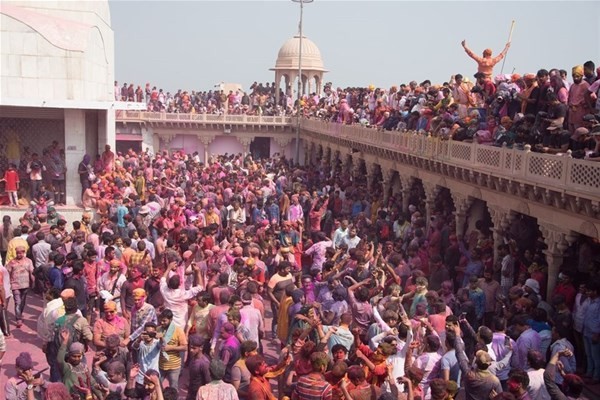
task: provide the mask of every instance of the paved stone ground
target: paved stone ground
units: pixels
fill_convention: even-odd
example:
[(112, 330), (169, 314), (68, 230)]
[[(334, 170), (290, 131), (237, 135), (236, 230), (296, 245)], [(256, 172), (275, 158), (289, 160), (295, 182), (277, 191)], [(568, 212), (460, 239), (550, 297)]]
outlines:
[[(11, 323), (11, 336), (6, 338), (7, 351), (4, 357), (0, 372), (0, 390), (3, 390), (6, 382), (10, 377), (16, 375), (15, 360), (20, 352), (27, 351), (32, 355), (35, 370), (37, 371), (48, 367), (45, 356), (41, 349), (42, 343), (37, 334), (37, 319), (43, 309), (43, 302), (41, 296), (29, 292), (27, 299), (27, 303), (24, 314), (23, 326), (19, 329), (15, 328), (14, 321), (14, 303), (11, 299), (8, 312)], [(279, 344), (269, 339), (267, 339), (262, 342), (268, 364), (276, 363), (279, 356)], [(187, 389), (188, 375), (186, 369), (180, 379), (180, 398), (184, 399), (187, 394)], [(266, 332), (270, 332), (271, 314), (270, 307), (266, 307), (267, 311)], [(85, 356), (91, 366), (94, 351), (90, 351)], [(275, 390), (276, 385), (274, 381), (271, 382)], [(43, 377), (48, 378), (48, 370)], [(4, 399), (4, 395), (0, 393), (0, 399)]]

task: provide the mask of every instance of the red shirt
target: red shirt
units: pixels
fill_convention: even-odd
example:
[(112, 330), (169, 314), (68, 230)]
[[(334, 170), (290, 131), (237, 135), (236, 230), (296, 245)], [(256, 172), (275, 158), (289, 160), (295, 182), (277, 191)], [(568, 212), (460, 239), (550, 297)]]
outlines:
[(555, 288), (553, 294), (555, 296), (558, 294), (562, 294), (565, 298), (565, 302), (569, 309), (572, 310), (574, 305), (576, 294), (577, 296), (577, 291), (572, 284), (567, 284), (559, 283)]
[(17, 171), (13, 170), (6, 170), (4, 178), (6, 186), (6, 191), (17, 191), (18, 188), (19, 178)]
[(248, 393), (247, 398), (250, 400), (275, 400), (276, 398), (272, 392), (271, 386), (268, 380), (262, 377), (253, 376), (250, 383), (248, 387)]
[(87, 260), (84, 264), (84, 269), (83, 274), (86, 280), (87, 290), (87, 294), (97, 294), (97, 275), (98, 277), (97, 262), (88, 263)]

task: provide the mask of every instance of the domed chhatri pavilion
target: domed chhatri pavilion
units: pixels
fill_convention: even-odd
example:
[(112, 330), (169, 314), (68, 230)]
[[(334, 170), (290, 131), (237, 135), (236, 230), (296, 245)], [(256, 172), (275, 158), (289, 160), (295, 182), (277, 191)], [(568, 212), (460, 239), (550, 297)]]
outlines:
[[(275, 72), (275, 77), (276, 93), (278, 98), (282, 77), (285, 81), (285, 87), (284, 92), (287, 94), (296, 94), (292, 97), (297, 97), (297, 93), (294, 93), (297, 87), (300, 45), (300, 36), (296, 35), (286, 41), (279, 50), (275, 67), (270, 69)], [(302, 52), (301, 56), (302, 74), (302, 94), (321, 93), (324, 72), (328, 72), (324, 67), (320, 51), (314, 42), (309, 39), (305, 36), (302, 36)]]

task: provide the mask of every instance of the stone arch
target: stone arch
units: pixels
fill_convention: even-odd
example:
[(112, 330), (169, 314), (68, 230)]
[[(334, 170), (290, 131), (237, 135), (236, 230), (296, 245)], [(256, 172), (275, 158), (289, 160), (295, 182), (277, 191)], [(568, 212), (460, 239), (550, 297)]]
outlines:
[(409, 205), (414, 205), (419, 209), (424, 211), (425, 205), (425, 188), (423, 182), (420, 178), (413, 176), (413, 179), (411, 180), (409, 189), (407, 194), (408, 196), (408, 201)]
[(367, 189), (382, 195), (384, 190), (383, 183), (384, 178), (382, 169), (380, 164), (373, 163), (371, 169), (367, 171), (368, 177), (368, 181), (371, 187), (368, 187)]
[(351, 154), (347, 154), (346, 153), (345, 158), (343, 161), (343, 167), (342, 169), (344, 174), (351, 174), (354, 164), (356, 161), (352, 155)]
[(588, 221), (584, 221), (580, 226), (579, 231), (583, 234), (592, 238), (598, 238), (599, 233), (598, 230), (594, 224)]
[(400, 175), (398, 171), (394, 170), (392, 174), (390, 188), (391, 190), (390, 195), (397, 197), (400, 193), (401, 195), (402, 187), (402, 183), (400, 177)]
[(466, 232), (474, 231), (479, 220), (481, 223), (482, 229), (481, 232), (487, 236), (491, 236), (492, 232), (491, 229), (493, 226), (492, 218), (488, 209), (486, 201), (469, 195), (468, 207), (466, 211), (466, 222), (465, 226)]
[(446, 211), (449, 211), (449, 215), (453, 214), (456, 210), (456, 206), (455, 206), (451, 191), (447, 186), (443, 186), (438, 183), (438, 189), (439, 187), (438, 193), (436, 197), (434, 206), (436, 212), (442, 212), (446, 215)]
[(367, 183), (367, 179), (366, 178), (368, 173), (366, 164), (365, 160), (361, 158), (356, 158), (355, 163), (353, 159), (353, 164), (352, 173), (354, 180), (359, 183)]
[(323, 158), (324, 152), (323, 146), (322, 144), (318, 144), (316, 148), (316, 160), (320, 162)]
[(315, 83), (314, 90), (317, 94), (318, 95), (322, 94), (321, 93), (322, 87), (322, 79), (320, 75), (318, 74), (314, 74), (313, 77)]
[[(291, 96), (293, 92), (292, 85), (291, 87), (290, 75), (286, 73), (281, 73), (283, 74), (277, 74), (279, 75), (275, 78), (279, 80), (276, 82), (286, 96)], [(277, 95), (279, 94), (278, 92)]]

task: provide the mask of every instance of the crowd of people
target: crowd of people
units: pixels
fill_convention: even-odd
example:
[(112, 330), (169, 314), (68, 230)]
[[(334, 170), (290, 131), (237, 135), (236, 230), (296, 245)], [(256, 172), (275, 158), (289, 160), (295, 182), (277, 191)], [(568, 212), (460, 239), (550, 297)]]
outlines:
[(366, 178), (324, 162), (302, 168), (291, 164), (284, 158), (257, 160), (240, 154), (215, 156), (203, 163), (195, 153), (175, 152), (113, 154), (109, 145), (94, 164), (87, 155), (80, 164), (85, 212), (71, 226), (46, 204), (51, 194), (38, 189), (36, 206), (16, 222), (4, 215), (0, 235), (2, 262), (0, 305), (5, 312), (14, 305), (14, 315), (1, 313), (0, 358), (6, 348), (5, 337), (20, 329), (27, 316), (29, 296), (43, 296), (46, 305), (37, 319), (37, 329), (50, 373), (44, 374), (44, 365), (33, 366), (31, 351), (23, 351), (14, 361), (16, 369), (5, 388), (6, 399), (178, 399), (218, 400), (239, 399), (347, 400), (446, 399), (580, 399), (584, 385), (600, 382), (600, 289), (597, 259), (598, 243), (591, 239), (578, 246), (579, 262), (564, 264), (552, 295), (546, 298), (547, 266), (537, 228), (520, 219), (500, 233), (501, 241), (493, 242), (489, 218), (483, 218), (466, 231), (457, 233), (451, 198), (441, 191), (428, 221), (422, 188), (414, 184), (406, 211), (397, 195), (384, 202), (381, 184), (367, 187)]
[(275, 83), (265, 85), (253, 83), (250, 94), (239, 91), (178, 92), (172, 95), (147, 84), (144, 92), (139, 85), (135, 93), (132, 85), (120, 87), (115, 82), (115, 97), (125, 99), (147, 102), (149, 111), (222, 114), (296, 115), (299, 109), (305, 118), (316, 118), (344, 124), (358, 124), (388, 130), (406, 130), (426, 132), (442, 138), (463, 141), (475, 141), (481, 144), (523, 148), (528, 144), (535, 151), (553, 154), (566, 154), (569, 150), (572, 157), (600, 161), (600, 87), (600, 69), (591, 61), (573, 67), (569, 73), (563, 69), (539, 69), (537, 73), (517, 74), (502, 74), (492, 77), (493, 67), (504, 55), (510, 44), (495, 58), (487, 48), (480, 58), (463, 43), (465, 50), (479, 65), (473, 81), (460, 74), (452, 75), (449, 81), (435, 85), (429, 80), (393, 86), (387, 90), (373, 86), (334, 89), (331, 83), (326, 83), (322, 94), (312, 93), (301, 97), (299, 108), (289, 89), (286, 94), (281, 89), (278, 103), (275, 94)]
[[(2, 167), (11, 204), (25, 198), (34, 202), (17, 222), (4, 214), (0, 228), (0, 362), (10, 342), (5, 341), (30, 318), (28, 298), (41, 295), (45, 308), (36, 317), (41, 349), (20, 352), (4, 392), (6, 400), (106, 399), (273, 400), (404, 400), (494, 399), (545, 400), (582, 399), (583, 386), (600, 384), (600, 275), (598, 238), (582, 239), (570, 248), (553, 291), (549, 293), (544, 241), (535, 223), (520, 217), (493, 235), (489, 216), (467, 223), (464, 231), (457, 231), (451, 196), (442, 190), (433, 204), (425, 204), (422, 187), (415, 183), (406, 200), (384, 192), (381, 183), (325, 162), (300, 168), (282, 157), (258, 160), (239, 154), (218, 155), (202, 162), (197, 153), (173, 152), (115, 154), (108, 145), (94, 160), (87, 154), (78, 166), (82, 189), (83, 216), (69, 226), (53, 205), (65, 203), (64, 151), (54, 142), (41, 156), (30, 154)], [(218, 91), (165, 93), (155, 88), (115, 84), (115, 100), (146, 102), (152, 112), (295, 114), (347, 124), (358, 123), (383, 129), (428, 131), (433, 135), (496, 145), (531, 144), (540, 151), (560, 153), (570, 149), (592, 159), (598, 158), (593, 115), (600, 110), (597, 75), (592, 62), (572, 68), (572, 84), (563, 70), (541, 70), (534, 74), (494, 77), (490, 74), (509, 46), (496, 58), (487, 49), (480, 58), (463, 43), (464, 49), (478, 64), (475, 84), (458, 74), (442, 86), (413, 82), (386, 91), (375, 87), (338, 89), (327, 83), (322, 96), (304, 96), (299, 103), (280, 92), (278, 105), (273, 85), (252, 85), (250, 94)], [(43, 351), (48, 366), (33, 364), (33, 351)], [(27, 192), (18, 197), (20, 177), (29, 178)]]
[(179, 90), (173, 93), (165, 91), (147, 83), (144, 89), (139, 85), (134, 89), (135, 84), (124, 83), (122, 87), (115, 80), (114, 93), (116, 101), (128, 101), (142, 103), (146, 103), (148, 111), (155, 112), (201, 114), (263, 115), (267, 116), (284, 115), (291, 112), (293, 105), (291, 97), (286, 95), (280, 89), (279, 102), (276, 101), (275, 90), (275, 83), (266, 82), (265, 84), (254, 82), (250, 87), (250, 93), (246, 92), (241, 89), (225, 91), (218, 85), (213, 89), (207, 91)]

